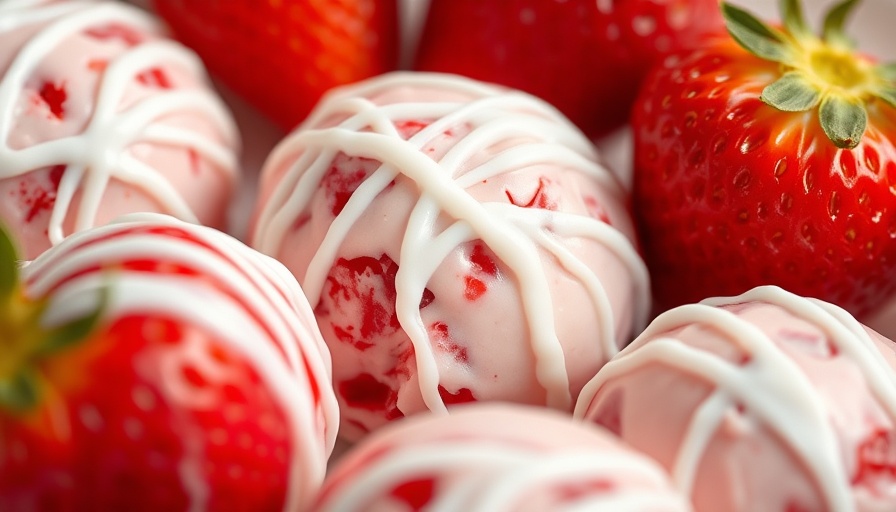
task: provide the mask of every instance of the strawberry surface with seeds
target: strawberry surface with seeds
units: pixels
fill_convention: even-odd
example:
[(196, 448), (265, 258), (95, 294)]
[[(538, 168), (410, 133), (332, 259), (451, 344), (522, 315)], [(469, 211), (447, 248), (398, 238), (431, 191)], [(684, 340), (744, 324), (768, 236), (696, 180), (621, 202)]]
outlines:
[(395, 69), (398, 64), (398, 15), (397, 0), (332, 0), (321, 2), (307, 2), (300, 0), (280, 0), (265, 2), (242, 0), (222, 3), (210, 0), (153, 0), (155, 9), (170, 25), (176, 37), (198, 53), (215, 76), (284, 129), (291, 129), (303, 119), (324, 92), (334, 86), (349, 83)]
[(716, 0), (578, 0), (562, 1), (516, 0), (485, 2), (477, 0), (432, 0), (415, 63), (415, 69), (454, 73), (527, 91), (551, 102), (590, 136), (603, 135), (625, 123), (639, 86), (649, 68), (667, 53), (691, 45), (703, 33), (722, 29)]
[[(896, 111), (892, 105), (891, 69), (851, 49), (840, 29), (854, 1), (839, 3), (828, 17), (823, 40), (808, 33), (797, 2), (787, 1), (784, 29), (761, 25), (760, 43), (749, 44), (774, 48), (760, 58), (726, 35), (706, 39), (701, 49), (672, 56), (650, 73), (634, 110), (634, 205), (659, 307), (664, 309), (714, 295), (734, 295), (761, 284), (776, 284), (797, 293), (833, 301), (858, 315), (870, 311), (896, 289), (896, 279), (888, 269), (896, 255), (896, 146)], [(743, 30), (748, 13), (725, 5), (731, 31), (741, 42), (753, 36)]]

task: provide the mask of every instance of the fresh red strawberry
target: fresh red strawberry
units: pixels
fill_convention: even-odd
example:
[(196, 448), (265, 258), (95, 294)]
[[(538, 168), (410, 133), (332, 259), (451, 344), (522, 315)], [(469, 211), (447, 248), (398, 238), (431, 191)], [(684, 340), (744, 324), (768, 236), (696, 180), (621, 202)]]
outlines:
[(211, 72), (237, 93), (285, 129), (291, 129), (304, 118), (323, 93), (331, 87), (356, 81), (395, 69), (398, 63), (398, 19), (397, 0), (329, 0), (314, 2), (303, 0), (232, 0), (225, 2), (214, 0), (153, 0), (156, 11), (170, 24), (175, 36), (200, 55)]
[(554, 1), (533, 0), (432, 0), (415, 64), (416, 69), (455, 73), (524, 90), (551, 102), (588, 134), (594, 136), (604, 134), (624, 124), (640, 83), (648, 69), (664, 54), (687, 45), (705, 31), (716, 31), (722, 27), (716, 0), (579, 0)]
[(808, 31), (797, 0), (784, 1), (784, 28), (770, 27), (743, 10), (722, 4), (731, 36), (707, 38), (700, 49), (669, 58), (647, 78), (633, 114), (635, 138), (634, 203), (658, 305), (662, 309), (716, 295), (735, 295), (760, 284), (775, 284), (805, 296), (814, 296), (840, 305), (857, 315), (868, 311), (896, 290), (896, 183), (896, 70), (855, 51), (841, 29), (856, 1), (837, 3), (827, 17), (821, 39)]
[(42, 255), (24, 270), (20, 284), (8, 238), (0, 236), (0, 457), (0, 509), (5, 512), (77, 510), (297, 510), (312, 498), (322, 480), (337, 421), (335, 396), (329, 388), (328, 359), (308, 305), (300, 303), (300, 291), (285, 269), (217, 231), (153, 215), (79, 233)]

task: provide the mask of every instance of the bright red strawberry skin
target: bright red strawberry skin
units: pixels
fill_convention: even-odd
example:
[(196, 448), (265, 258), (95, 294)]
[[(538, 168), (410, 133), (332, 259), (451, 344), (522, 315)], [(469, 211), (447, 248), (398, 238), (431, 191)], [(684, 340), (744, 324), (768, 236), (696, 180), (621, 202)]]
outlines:
[(323, 93), (330, 88), (396, 69), (398, 64), (399, 38), (397, 0), (326, 0), (322, 2), (308, 2), (304, 0), (284, 0), (272, 1), (238, 0), (223, 2), (212, 0), (153, 0), (155, 9), (169, 24), (175, 36), (201, 56), (212, 74), (286, 130), (291, 129), (304, 118)]
[(659, 309), (663, 309), (713, 296), (738, 294), (760, 284), (775, 284), (801, 295), (817, 297), (840, 305), (857, 315), (871, 310), (896, 289), (896, 275), (891, 271), (896, 251), (896, 112), (881, 102), (870, 103), (868, 129), (861, 143), (853, 150), (839, 149), (825, 137), (815, 112), (785, 113), (764, 104), (759, 98), (762, 88), (781, 75), (777, 64), (751, 56), (727, 36), (707, 40), (701, 49), (669, 59), (650, 73), (633, 110), (634, 148), (634, 207)]
[[(53, 361), (44, 371), (59, 396), (48, 401), (43, 408), (22, 418), (0, 412), (0, 435), (8, 455), (0, 463), (0, 503), (5, 511), (126, 510), (188, 510), (191, 504), (187, 482), (207, 486), (207, 510), (281, 510), (287, 484), (289, 443), (285, 417), (255, 371), (213, 336), (175, 320), (144, 315), (122, 317), (65, 357)], [(182, 390), (206, 400), (201, 407), (189, 407), (184, 400), (188, 395), (174, 390)], [(205, 356), (198, 362), (187, 346), (204, 346)], [(52, 430), (53, 418), (68, 432)], [(215, 370), (213, 375), (196, 362)]]
[(415, 63), (416, 69), (455, 73), (524, 90), (551, 102), (589, 135), (600, 136), (625, 123), (640, 83), (650, 66), (666, 53), (689, 45), (701, 33), (718, 29), (722, 26), (716, 0), (569, 0), (565, 1), (521, 0), (484, 1), (478, 0), (432, 0)]
[[(75, 234), (42, 255), (22, 270), (23, 294), (44, 306), (38, 318), (54, 326), (77, 311), (77, 304), (91, 304), (104, 289), (106, 300), (90, 333), (60, 347), (32, 346), (28, 336), (0, 340), (0, 384), (13, 383), (11, 370), (29, 369), (42, 384), (27, 402), (10, 402), (11, 393), (0, 394), (0, 510), (5, 512), (75, 510), (290, 510), (303, 508), (313, 497), (323, 479), (338, 420), (335, 395), (330, 387), (330, 359), (300, 288), (281, 265), (220, 232), (160, 215), (143, 214)], [(0, 311), (0, 328), (8, 326), (10, 315), (6, 305)]]

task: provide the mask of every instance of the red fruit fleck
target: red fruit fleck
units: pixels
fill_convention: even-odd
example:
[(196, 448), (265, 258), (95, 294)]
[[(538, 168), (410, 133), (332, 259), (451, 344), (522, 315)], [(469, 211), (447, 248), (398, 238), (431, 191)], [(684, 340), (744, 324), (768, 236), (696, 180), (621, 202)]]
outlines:
[(119, 40), (130, 46), (134, 46), (142, 42), (144, 37), (133, 29), (127, 26), (115, 23), (108, 24), (89, 28), (84, 32), (89, 36), (101, 40)]
[(390, 495), (406, 504), (413, 511), (421, 511), (433, 499), (435, 492), (435, 478), (431, 477), (426, 477), (404, 482), (395, 487), (391, 492)]
[(25, 214), (24, 218), (25, 222), (31, 222), (41, 212), (51, 210), (55, 204), (59, 184), (66, 167), (65, 165), (58, 165), (51, 168), (48, 174), (50, 181), (50, 186), (47, 188), (41, 188), (36, 191), (34, 197), (29, 200), (29, 207)]
[(877, 487), (881, 484), (875, 483), (876, 480), (884, 480), (888, 482), (887, 486), (891, 487), (896, 480), (896, 444), (893, 432), (888, 430), (877, 430), (857, 447), (857, 468), (853, 478), (853, 484), (865, 483), (871, 487)]
[(64, 105), (67, 99), (67, 92), (65, 88), (64, 83), (57, 85), (51, 82), (44, 82), (41, 87), (39, 94), (43, 102), (47, 105), (51, 112), (58, 120), (62, 120), (65, 114)]
[(352, 259), (339, 258), (327, 280), (331, 285), (330, 295), (336, 303), (340, 299), (359, 302), (362, 310), (358, 332), (362, 340), (368, 341), (375, 335), (394, 331), (400, 328), (394, 306), (396, 294), (394, 281), (398, 266), (384, 253), (379, 259), (365, 256)]
[(792, 502), (788, 502), (783, 512), (812, 512), (812, 508), (805, 506), (800, 503), (795, 501), (790, 501)]
[[(373, 344), (377, 338), (389, 335), (401, 329), (395, 310), (396, 290), (394, 281), (399, 266), (386, 253), (377, 258), (366, 256), (351, 259), (339, 258), (327, 278), (326, 298), (333, 304), (326, 306), (326, 310), (339, 309), (343, 304), (348, 311), (359, 309), (361, 314), (345, 319), (340, 318), (345, 324), (332, 324), (335, 333), (341, 341), (348, 342), (363, 350)], [(431, 290), (425, 289), (420, 304), (421, 309), (430, 304), (435, 298)]]
[(199, 175), (201, 170), (200, 165), (201, 163), (200, 158), (196, 150), (189, 148), (188, 151), (188, 157), (190, 165), (191, 172), (195, 175)]
[(517, 206), (527, 208), (535, 208), (552, 210), (556, 210), (558, 206), (555, 198), (553, 198), (548, 194), (547, 187), (550, 181), (543, 177), (539, 177), (539, 183), (533, 195), (525, 202), (521, 199), (514, 196), (509, 190), (505, 190), (505, 193), (511, 203)]
[(397, 392), (368, 373), (363, 373), (351, 379), (340, 382), (338, 386), (338, 392), (348, 406), (371, 411), (384, 411), (390, 419), (395, 419), (404, 415), (396, 408), (397, 398)]
[(402, 138), (406, 140), (409, 139), (431, 123), (427, 121), (415, 120), (405, 120), (403, 121), (396, 121), (395, 126)]
[(473, 395), (471, 390), (467, 388), (460, 388), (456, 393), (452, 393), (441, 385), (438, 385), (438, 391), (440, 396), (446, 405), (462, 404), (463, 403), (475, 402), (477, 400)]
[(484, 245), (478, 243), (474, 245), (470, 255), (470, 262), (472, 263), (474, 270), (487, 274), (491, 276), (496, 276), (498, 272), (498, 268), (497, 266)]
[(137, 75), (136, 78), (139, 83), (147, 87), (163, 89), (171, 89), (173, 86), (167, 74), (159, 68), (153, 67)]
[(453, 354), (455, 360), (460, 363), (464, 364), (468, 363), (468, 353), (467, 348), (460, 345), (451, 338), (448, 326), (443, 322), (435, 322), (430, 327), (430, 337), (436, 342), (436, 346), (441, 350)]
[(379, 163), (373, 160), (351, 157), (341, 154), (335, 158), (333, 163), (321, 180), (321, 186), (326, 192), (332, 214), (335, 216), (339, 215), (358, 186), (378, 167)]
[(464, 294), (465, 298), (469, 301), (474, 301), (480, 298), (487, 290), (487, 286), (483, 281), (471, 276), (465, 276), (464, 281), (465, 285)]
[(91, 59), (87, 64), (88, 69), (92, 71), (98, 72), (102, 72), (106, 69), (108, 65), (108, 61), (104, 59)]
[(591, 196), (587, 196), (584, 201), (587, 209), (592, 217), (601, 221), (607, 224), (611, 224), (608, 214), (601, 204), (597, 200), (597, 199)]
[(614, 490), (617, 486), (612, 481), (605, 479), (597, 479), (589, 481), (571, 483), (562, 485), (557, 488), (558, 499), (563, 502), (571, 502), (586, 498), (595, 494), (602, 494), (610, 492)]

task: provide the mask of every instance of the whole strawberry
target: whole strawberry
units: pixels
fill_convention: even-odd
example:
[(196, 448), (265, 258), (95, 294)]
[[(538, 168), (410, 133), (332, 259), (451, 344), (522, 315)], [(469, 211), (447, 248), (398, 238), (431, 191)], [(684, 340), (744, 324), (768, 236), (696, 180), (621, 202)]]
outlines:
[(722, 4), (730, 35), (706, 39), (700, 49), (668, 59), (648, 76), (634, 111), (634, 206), (659, 308), (664, 309), (710, 296), (735, 295), (761, 284), (775, 284), (798, 294), (835, 302), (857, 315), (868, 311), (896, 289), (896, 188), (896, 69), (855, 51), (842, 26), (857, 1), (838, 2), (827, 15), (820, 39), (808, 31), (798, 0), (783, 1), (783, 28), (769, 26), (735, 6)]
[(285, 268), (219, 232), (156, 215), (145, 215), (75, 234), (25, 267), (19, 281), (9, 238), (0, 235), (0, 491), (0, 508), (3, 512), (81, 510), (297, 510), (312, 498), (323, 478), (336, 427), (335, 397), (329, 386), (329, 357), (316, 329), (310, 308)]
[(156, 11), (169, 23), (175, 36), (198, 53), (210, 71), (238, 94), (285, 129), (290, 130), (303, 119), (324, 92), (334, 86), (353, 82), (395, 69), (398, 63), (398, 15), (397, 0), (328, 0), (313, 2), (302, 0), (257, 1), (253, 0), (152, 0)]
[(624, 124), (640, 84), (649, 68), (665, 54), (689, 45), (703, 32), (721, 29), (722, 21), (717, 8), (718, 0), (577, 0), (555, 1), (533, 0), (432, 0), (414, 67), (421, 70), (455, 73), (524, 90), (552, 103), (589, 135), (600, 136)]

